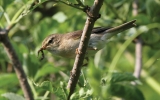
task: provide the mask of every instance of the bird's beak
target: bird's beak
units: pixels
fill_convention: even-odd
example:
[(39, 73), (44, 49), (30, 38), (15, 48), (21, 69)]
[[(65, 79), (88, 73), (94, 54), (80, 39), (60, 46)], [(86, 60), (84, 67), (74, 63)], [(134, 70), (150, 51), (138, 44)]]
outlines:
[(43, 46), (39, 49), (42, 50), (46, 50), (46, 46)]

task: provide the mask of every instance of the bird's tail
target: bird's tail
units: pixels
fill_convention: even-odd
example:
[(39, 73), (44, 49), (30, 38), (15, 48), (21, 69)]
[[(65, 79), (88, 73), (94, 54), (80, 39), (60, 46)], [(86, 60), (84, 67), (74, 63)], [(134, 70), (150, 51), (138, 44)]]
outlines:
[(105, 36), (106, 34), (105, 38), (108, 39), (117, 34), (121, 32), (131, 28), (137, 25), (135, 23), (136, 20), (131, 20), (133, 21), (130, 21), (121, 25), (119, 25), (119, 26), (108, 29), (104, 32), (106, 33)]

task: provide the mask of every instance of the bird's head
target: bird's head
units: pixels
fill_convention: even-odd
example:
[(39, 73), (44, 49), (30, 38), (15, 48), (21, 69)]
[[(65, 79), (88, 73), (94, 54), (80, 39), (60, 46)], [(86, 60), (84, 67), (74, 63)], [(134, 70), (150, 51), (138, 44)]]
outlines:
[(44, 56), (43, 50), (46, 50), (51, 52), (52, 53), (56, 53), (60, 44), (60, 35), (58, 34), (52, 34), (48, 36), (43, 40), (41, 48), (38, 50), (38, 55), (41, 51), (42, 55), (42, 56), (41, 60), (42, 58), (43, 60)]
[(60, 41), (60, 35), (56, 34), (52, 34), (50, 35), (43, 40), (41, 48), (43, 50), (53, 51), (57, 49), (59, 47)]

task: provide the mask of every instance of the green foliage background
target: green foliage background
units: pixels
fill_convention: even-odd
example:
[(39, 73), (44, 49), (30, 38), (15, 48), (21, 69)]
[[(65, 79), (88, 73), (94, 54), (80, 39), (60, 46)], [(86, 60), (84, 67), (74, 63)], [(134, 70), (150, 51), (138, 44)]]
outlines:
[[(79, 99), (86, 100), (92, 100), (90, 99), (100, 100), (124, 98), (127, 100), (143, 100), (144, 98), (147, 100), (159, 100), (160, 96), (160, 66), (159, 68), (160, 62), (159, 58), (160, 54), (160, 17), (159, 19), (160, 11), (160, 0), (139, 0), (138, 11), (138, 15), (134, 17), (132, 14), (132, 6), (133, 0), (105, 0), (100, 12), (101, 18), (96, 21), (95, 26), (105, 26), (112, 27), (134, 19), (136, 19), (137, 27), (131, 29), (113, 37), (103, 50), (99, 51), (95, 56), (90, 58), (89, 65), (85, 68), (83, 68), (76, 91), (71, 98), (75, 100)], [(47, 52), (45, 52), (45, 59), (41, 63), (38, 59), (37, 51), (41, 47), (41, 43), (46, 36), (53, 33), (64, 33), (73, 31), (83, 29), (86, 18), (86, 14), (79, 10), (68, 6), (62, 3), (49, 0), (48, 1), (42, 0), (37, 0), (40, 2), (39, 6), (34, 9), (29, 9), (33, 1), (31, 0), (0, 0), (0, 27), (5, 28), (11, 25), (14, 25), (9, 34), (10, 41), (11, 41), (23, 66), (24, 71), (27, 75), (29, 83), (33, 92), (35, 99), (41, 100), (53, 98), (61, 100), (65, 99), (68, 93), (65, 88), (69, 79), (70, 71), (74, 63), (74, 59), (67, 59), (54, 56)], [(1, 99), (3, 100), (13, 95), (19, 98), (18, 96), (23, 94), (11, 63), (2, 44), (0, 44), (0, 89)], [(143, 67), (140, 80), (136, 80), (132, 75), (134, 71), (135, 53), (135, 44), (133, 41), (134, 37), (138, 36), (139, 34), (143, 41)], [(93, 0), (82, 0), (84, 4), (90, 6), (93, 4)], [(130, 82), (135, 80), (138, 84), (137, 87), (130, 85)], [(69, 1), (73, 3), (77, 3), (73, 0)], [(20, 15), (16, 16), (21, 10)]]

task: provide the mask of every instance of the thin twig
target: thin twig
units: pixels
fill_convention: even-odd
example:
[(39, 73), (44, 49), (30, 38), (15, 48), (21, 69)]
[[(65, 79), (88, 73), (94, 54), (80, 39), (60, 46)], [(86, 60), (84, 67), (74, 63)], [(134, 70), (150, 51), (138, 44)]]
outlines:
[[(135, 40), (135, 65), (134, 76), (138, 78), (140, 77), (140, 75), (142, 68), (142, 39), (138, 36)], [(133, 9), (133, 13), (132, 11), (133, 15), (133, 16), (137, 16), (138, 12), (138, 0), (134, 0), (133, 5), (132, 3)], [(136, 85), (135, 81), (133, 84)]]
[(0, 30), (0, 42), (2, 42), (9, 57), (12, 62), (13, 66), (14, 69), (18, 78), (22, 89), (24, 94), (25, 99), (28, 100), (34, 100), (33, 97), (33, 95), (30, 87), (28, 83), (27, 78), (25, 74), (23, 68), (22, 70), (22, 66), (14, 49), (13, 48), (13, 47), (10, 41), (9, 42), (8, 34), (8, 30)]
[(26, 5), (22, 6), (21, 9), (18, 10), (15, 14), (11, 20), (10, 24), (5, 28), (8, 30), (13, 29), (11, 28), (15, 26), (13, 25), (17, 25), (15, 24), (20, 21), (23, 17), (27, 15), (32, 11), (43, 3), (49, 0), (45, 0), (41, 2), (36, 3), (38, 2), (35, 1), (37, 0), (33, 1), (32, 2), (28, 8), (27, 7)]
[(135, 40), (136, 44), (135, 45), (135, 58), (136, 56), (135, 61), (135, 66), (134, 75), (136, 78), (140, 78), (140, 74), (142, 69), (142, 39), (139, 37), (138, 36)]
[(92, 5), (91, 9), (87, 9), (90, 10), (86, 12), (88, 16), (84, 27), (80, 43), (78, 48), (78, 52), (79, 52), (76, 56), (73, 68), (71, 72), (70, 80), (69, 81), (67, 87), (70, 91), (69, 95), (68, 96), (68, 100), (69, 100), (71, 95), (72, 95), (74, 91), (79, 78), (80, 74), (81, 67), (83, 63), (83, 61), (85, 57), (86, 50), (88, 45), (88, 40), (89, 42), (91, 32), (93, 27), (96, 20), (99, 15), (99, 11), (103, 3), (103, 0), (95, 0), (93, 6)]
[(64, 4), (72, 7), (83, 11), (85, 10), (86, 6), (84, 5), (83, 4), (80, 0), (75, 0), (79, 3), (78, 4), (74, 4), (70, 2), (66, 2), (62, 0), (57, 0), (55, 1), (60, 2)]
[[(19, 9), (12, 19), (10, 23), (6, 28), (7, 29), (1, 29), (0, 27), (0, 42), (2, 42), (9, 57), (12, 62), (13, 66), (14, 69), (18, 78), (22, 89), (24, 94), (25, 99), (28, 100), (34, 100), (32, 92), (27, 80), (27, 78), (22, 67), (22, 64), (20, 62), (20, 60), (19, 60), (17, 55), (8, 37), (8, 34), (10, 30), (14, 27), (14, 24), (15, 26), (17, 22), (26, 15), (37, 7), (44, 2), (48, 0), (44, 0), (44, 1), (37, 4), (36, 5), (34, 0), (29, 8), (28, 7), (27, 9), (25, 4), (21, 9)], [(24, 13), (22, 13), (26, 10), (24, 9), (28, 10)]]

